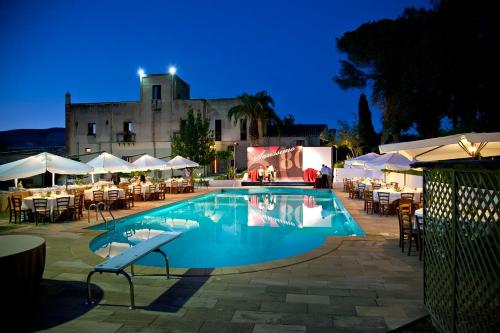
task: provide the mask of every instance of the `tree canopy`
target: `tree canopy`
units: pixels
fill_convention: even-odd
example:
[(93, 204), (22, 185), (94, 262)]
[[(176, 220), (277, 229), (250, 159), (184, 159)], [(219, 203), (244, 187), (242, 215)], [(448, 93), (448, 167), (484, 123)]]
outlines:
[(191, 108), (187, 114), (187, 119), (181, 119), (179, 132), (171, 135), (172, 155), (180, 155), (199, 163), (201, 165), (209, 165), (215, 156), (214, 144), (215, 144), (213, 132), (209, 129), (209, 121), (206, 119), (202, 119), (201, 112), (197, 112), (196, 117), (194, 116), (194, 112)]
[(444, 119), (449, 122), (453, 132), (499, 130), (499, 117), (493, 95), (496, 84), (496, 62), (498, 52), (494, 42), (498, 40), (499, 22), (494, 2), (485, 0), (470, 2), (443, 0), (436, 2), (432, 10), (406, 9), (402, 15), (394, 20), (386, 19), (363, 24), (354, 31), (344, 33), (337, 41), (337, 47), (347, 55), (347, 60), (341, 60), (341, 70), (334, 80), (343, 89), (368, 87), (370, 80), (372, 91), (372, 101), (383, 109), (383, 125), (382, 142), (398, 141), (401, 133), (414, 128), (422, 138), (434, 137), (442, 133), (441, 125)]

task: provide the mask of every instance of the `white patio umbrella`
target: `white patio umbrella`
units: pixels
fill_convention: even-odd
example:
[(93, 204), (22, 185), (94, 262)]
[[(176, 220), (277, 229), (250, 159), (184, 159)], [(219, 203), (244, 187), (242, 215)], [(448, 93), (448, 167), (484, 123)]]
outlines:
[(381, 156), (366, 163), (366, 167), (368, 168), (380, 170), (386, 169), (393, 170), (407, 170), (411, 169), (410, 165), (413, 161), (400, 154), (396, 152), (388, 153)]
[(459, 134), (422, 140), (408, 142), (389, 144), (379, 146), (380, 151), (386, 153), (398, 152), (403, 155), (409, 158), (418, 161), (431, 161), (457, 159), (461, 158), (500, 156), (500, 132), (493, 133), (475, 133)]
[(131, 164), (133, 164), (137, 171), (158, 170), (165, 170), (170, 169), (170, 168), (167, 163), (167, 162), (149, 155), (145, 154), (138, 159)]
[(111, 173), (118, 172), (130, 172), (135, 170), (135, 166), (132, 164), (120, 158), (108, 153), (104, 152), (95, 158), (86, 163), (93, 168), (92, 174), (101, 174), (111, 172)]
[(199, 167), (199, 164), (195, 162), (178, 155), (172, 159), (167, 162), (168, 167), (172, 169), (177, 169), (190, 168)]
[(87, 174), (92, 171), (92, 167), (86, 164), (53, 154), (45, 152), (37, 155), (28, 157), (23, 159), (5, 164), (0, 166), (0, 181), (15, 179), (16, 187), (17, 185), (17, 179), (29, 177), (44, 173), (47, 171), (52, 173), (52, 186), (55, 186), (55, 174)]
[(364, 155), (346, 160), (344, 164), (346, 166), (356, 166), (363, 167), (369, 162), (381, 156), (381, 155), (372, 152)]

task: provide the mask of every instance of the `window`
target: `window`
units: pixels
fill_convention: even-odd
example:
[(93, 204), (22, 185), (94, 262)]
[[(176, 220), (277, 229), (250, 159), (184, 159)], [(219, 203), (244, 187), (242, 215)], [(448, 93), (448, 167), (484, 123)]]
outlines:
[(215, 141), (221, 141), (222, 133), (222, 120), (218, 119), (216, 120), (215, 121)]
[(161, 85), (153, 85), (152, 94), (152, 99), (155, 100), (161, 100)]
[(94, 135), (95, 137), (96, 133), (96, 123), (88, 123), (88, 134), (86, 135)]
[(296, 140), (296, 146), (303, 146), (304, 144), (304, 140)]
[(247, 123), (246, 119), (240, 119), (240, 140), (247, 140)]
[(132, 132), (133, 128), (132, 122), (124, 122), (123, 125), (123, 131), (128, 133), (131, 132)]

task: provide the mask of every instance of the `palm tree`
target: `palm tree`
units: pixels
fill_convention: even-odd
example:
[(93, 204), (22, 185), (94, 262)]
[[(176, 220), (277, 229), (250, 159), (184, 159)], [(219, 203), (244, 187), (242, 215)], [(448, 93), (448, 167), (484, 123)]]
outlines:
[(235, 125), (237, 125), (239, 119), (246, 118), (249, 124), (249, 129), (250, 139), (253, 146), (259, 145), (265, 133), (265, 126), (270, 122), (280, 124), (281, 120), (274, 111), (274, 102), (271, 96), (265, 91), (261, 91), (254, 95), (251, 95), (247, 93), (242, 94), (237, 97), (242, 103), (232, 108), (228, 112), (228, 118), (233, 120)]

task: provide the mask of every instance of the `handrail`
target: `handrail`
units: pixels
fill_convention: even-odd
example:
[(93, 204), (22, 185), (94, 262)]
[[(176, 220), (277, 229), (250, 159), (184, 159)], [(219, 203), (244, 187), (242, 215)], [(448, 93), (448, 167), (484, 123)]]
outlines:
[(90, 211), (94, 208), (95, 208), (96, 214), (96, 223), (98, 220), (98, 216), (100, 215), (105, 224), (106, 229), (107, 227), (107, 221), (102, 212), (103, 209), (108, 208), (108, 212), (111, 216), (111, 220), (115, 220), (115, 218), (111, 211), (111, 206), (106, 206), (105, 202), (100, 202), (91, 204), (88, 208), (88, 223), (90, 223)]

